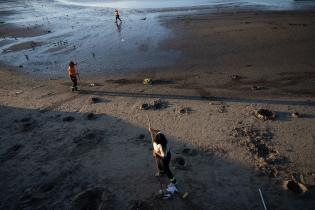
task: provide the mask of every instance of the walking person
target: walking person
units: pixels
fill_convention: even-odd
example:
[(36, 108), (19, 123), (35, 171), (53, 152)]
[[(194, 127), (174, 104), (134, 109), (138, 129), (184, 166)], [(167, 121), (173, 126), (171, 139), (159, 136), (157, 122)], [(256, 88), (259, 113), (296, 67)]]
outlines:
[(150, 131), (152, 138), (153, 136), (153, 156), (158, 159), (157, 160), (158, 166), (159, 171), (157, 172), (156, 176), (160, 176), (164, 174), (166, 174), (170, 182), (170, 186), (175, 186), (176, 184), (176, 180), (171, 171), (169, 166), (171, 159), (171, 153), (169, 145), (165, 135), (158, 130), (149, 127), (149, 133)]
[(116, 21), (115, 22), (116, 24), (118, 19), (121, 23), (122, 21), (120, 18), (120, 14), (118, 10), (119, 9), (115, 9), (115, 15)]
[(70, 61), (68, 69), (68, 74), (72, 82), (73, 82), (72, 91), (78, 91), (77, 82), (77, 76), (78, 74), (75, 66), (77, 65), (72, 61)]

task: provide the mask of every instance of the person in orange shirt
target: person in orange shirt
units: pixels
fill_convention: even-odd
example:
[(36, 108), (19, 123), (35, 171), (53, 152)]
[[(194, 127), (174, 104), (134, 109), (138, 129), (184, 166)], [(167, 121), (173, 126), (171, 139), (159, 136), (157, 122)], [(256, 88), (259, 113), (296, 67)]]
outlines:
[(121, 23), (122, 21), (120, 18), (120, 14), (118, 10), (119, 9), (115, 9), (115, 15), (116, 19), (115, 23), (117, 23), (117, 20), (120, 20)]
[(77, 65), (72, 61), (70, 61), (68, 69), (68, 72), (69, 76), (73, 83), (72, 90), (73, 91), (78, 91), (77, 82), (77, 76), (78, 74), (75, 66)]

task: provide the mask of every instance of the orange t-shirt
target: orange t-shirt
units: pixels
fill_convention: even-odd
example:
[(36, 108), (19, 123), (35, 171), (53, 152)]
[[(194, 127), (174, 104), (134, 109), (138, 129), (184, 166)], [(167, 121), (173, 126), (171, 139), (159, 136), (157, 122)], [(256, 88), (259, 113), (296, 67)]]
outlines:
[(75, 76), (76, 74), (76, 70), (75, 66), (71, 66), (73, 67), (69, 66), (68, 70), (69, 76)]

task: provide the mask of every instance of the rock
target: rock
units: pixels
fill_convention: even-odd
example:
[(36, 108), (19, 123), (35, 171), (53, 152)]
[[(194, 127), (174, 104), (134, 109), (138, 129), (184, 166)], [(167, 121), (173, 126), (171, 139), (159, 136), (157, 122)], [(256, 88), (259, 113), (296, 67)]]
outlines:
[(292, 114), (291, 112), (291, 116), (295, 118), (298, 118), (302, 116), (297, 112), (293, 112)]
[(306, 186), (305, 185), (294, 180), (288, 180), (283, 182), (283, 185), (285, 189), (288, 189), (296, 194), (301, 195), (302, 195), (307, 192), (308, 192), (308, 190)]
[(23, 68), (23, 65), (19, 65), (19, 68)]
[(167, 107), (167, 103), (161, 100), (162, 99), (156, 99), (158, 100), (154, 100), (152, 105), (153, 109), (159, 109), (166, 108)]
[(95, 83), (93, 83), (89, 84), (90, 87), (94, 87), (95, 85)]
[(177, 111), (181, 114), (189, 114), (191, 112), (191, 108), (187, 107), (185, 107), (180, 109)]
[(152, 85), (153, 84), (153, 80), (150, 78), (146, 78), (143, 80), (143, 84), (146, 85)]
[(66, 116), (68, 117), (64, 117), (63, 120), (62, 118), (63, 122), (71, 122), (75, 120), (75, 118), (71, 116)]
[(98, 103), (102, 101), (101, 98), (97, 97), (95, 97), (91, 96), (89, 100), (90, 102), (90, 104)]
[(150, 108), (149, 104), (145, 103), (144, 103), (139, 107), (141, 111), (142, 110), (148, 110)]
[(255, 117), (259, 119), (264, 121), (268, 120), (272, 120), (275, 119), (276, 115), (276, 113), (270, 110), (264, 109), (258, 109), (260, 110), (256, 110), (254, 113)]

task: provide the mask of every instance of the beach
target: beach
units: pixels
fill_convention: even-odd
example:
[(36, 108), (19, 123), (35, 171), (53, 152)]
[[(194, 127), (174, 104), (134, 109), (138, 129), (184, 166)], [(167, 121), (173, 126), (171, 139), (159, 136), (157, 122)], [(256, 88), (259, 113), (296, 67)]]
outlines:
[[(46, 1), (41, 1), (31, 8), (22, 6), (24, 1), (20, 1), (21, 7), (2, 7), (0, 14), (1, 55), (0, 79), (0, 209), (219, 209), (264, 209), (262, 197), (268, 209), (313, 209), (315, 202), (315, 58), (315, 15), (313, 6), (302, 10), (268, 10), (250, 7), (222, 6), (183, 10), (121, 10), (123, 23), (120, 30), (113, 21), (111, 9), (59, 7), (57, 2), (51, 15), (47, 9), (39, 10), (37, 6), (45, 7)], [(179, 192), (167, 200), (159, 199), (160, 180), (165, 188), (169, 181), (165, 176), (160, 179), (154, 176), (156, 171), (152, 148), (148, 118), (153, 128), (161, 129), (169, 141), (172, 155), (171, 168), (177, 180)], [(78, 92), (71, 92), (71, 82), (67, 75), (67, 65), (70, 60), (76, 60), (80, 75)], [(275, 115), (270, 119), (261, 119), (256, 112), (261, 109), (270, 111)], [(144, 78), (150, 78), (153, 84), (143, 84)], [(186, 199), (181, 196), (183, 192), (189, 192)], [(46, 15), (31, 16), (40, 11)], [(22, 21), (20, 16), (29, 17)]]

